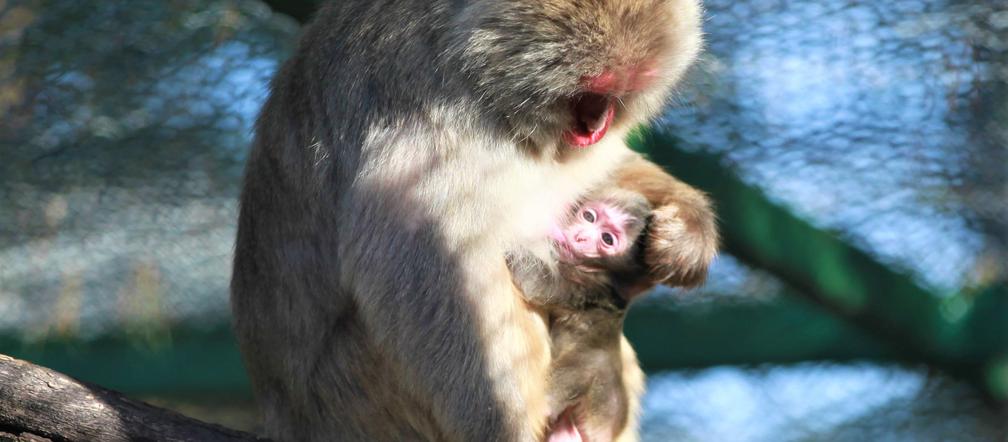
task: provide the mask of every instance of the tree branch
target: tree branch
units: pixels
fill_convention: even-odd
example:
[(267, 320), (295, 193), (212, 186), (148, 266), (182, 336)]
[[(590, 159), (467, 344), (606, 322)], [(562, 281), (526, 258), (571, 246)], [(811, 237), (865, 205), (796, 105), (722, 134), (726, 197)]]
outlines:
[(194, 440), (220, 442), (262, 440), (253, 435), (202, 422), (169, 410), (161, 409), (97, 386), (78, 381), (54, 371), (0, 354), (0, 441), (116, 441), (133, 440), (188, 441)]

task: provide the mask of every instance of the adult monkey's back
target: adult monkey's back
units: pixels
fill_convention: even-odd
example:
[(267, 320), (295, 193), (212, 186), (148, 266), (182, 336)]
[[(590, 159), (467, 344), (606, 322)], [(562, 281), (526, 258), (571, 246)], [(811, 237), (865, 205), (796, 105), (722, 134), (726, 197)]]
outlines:
[(232, 291), (235, 327), (270, 437), (287, 440), (535, 440), (545, 430), (545, 383), (550, 354), (545, 321), (516, 295), (503, 256), (508, 247), (540, 248), (553, 219), (590, 186), (622, 185), (644, 193), (657, 209), (646, 257), (652, 268), (649, 281), (691, 286), (703, 279), (717, 243), (708, 200), (629, 151), (621, 141), (627, 130), (658, 112), (668, 92), (699, 49), (698, 6), (693, 0), (343, 0), (323, 8), (306, 30), (296, 54), (280, 69), (258, 123), (242, 194)]

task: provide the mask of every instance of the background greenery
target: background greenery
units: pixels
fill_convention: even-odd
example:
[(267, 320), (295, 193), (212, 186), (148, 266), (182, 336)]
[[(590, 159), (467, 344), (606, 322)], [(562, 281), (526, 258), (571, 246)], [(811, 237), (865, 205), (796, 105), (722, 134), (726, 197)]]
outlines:
[[(755, 441), (804, 440), (1008, 440), (1008, 150), (1008, 4), (999, 1), (905, 0), (887, 2), (707, 0), (707, 52), (659, 123), (633, 138), (634, 146), (715, 198), (727, 242), (706, 288), (689, 293), (662, 288), (632, 310), (626, 328), (651, 376), (644, 417), (644, 440)], [(273, 71), (295, 44), (298, 29), (314, 7), (314, 1), (154, 0), (83, 2), (68, 0), (0, 0), (0, 351), (209, 419), (244, 428), (255, 427), (249, 391), (228, 325), (227, 290), (238, 184), (253, 122)]]

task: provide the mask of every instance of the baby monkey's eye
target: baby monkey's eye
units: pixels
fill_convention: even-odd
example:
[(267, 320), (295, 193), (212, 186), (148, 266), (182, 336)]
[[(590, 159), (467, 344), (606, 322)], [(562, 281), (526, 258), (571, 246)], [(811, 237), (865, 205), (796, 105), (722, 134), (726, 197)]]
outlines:
[(582, 217), (587, 221), (590, 223), (594, 223), (596, 220), (596, 215), (594, 211), (590, 209), (587, 209), (582, 212)]
[(607, 245), (611, 246), (614, 245), (615, 241), (615, 237), (611, 233), (605, 232), (601, 234), (601, 237), (602, 241)]

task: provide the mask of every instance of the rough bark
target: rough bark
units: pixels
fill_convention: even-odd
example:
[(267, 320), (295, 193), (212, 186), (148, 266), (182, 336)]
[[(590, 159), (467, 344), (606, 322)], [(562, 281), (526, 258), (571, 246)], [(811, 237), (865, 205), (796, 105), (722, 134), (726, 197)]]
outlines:
[(0, 354), (0, 442), (11, 441), (25, 442), (50, 441), (245, 441), (263, 440), (253, 435), (202, 422), (169, 410), (161, 409), (136, 400), (129, 399), (118, 393), (76, 380), (54, 371)]

